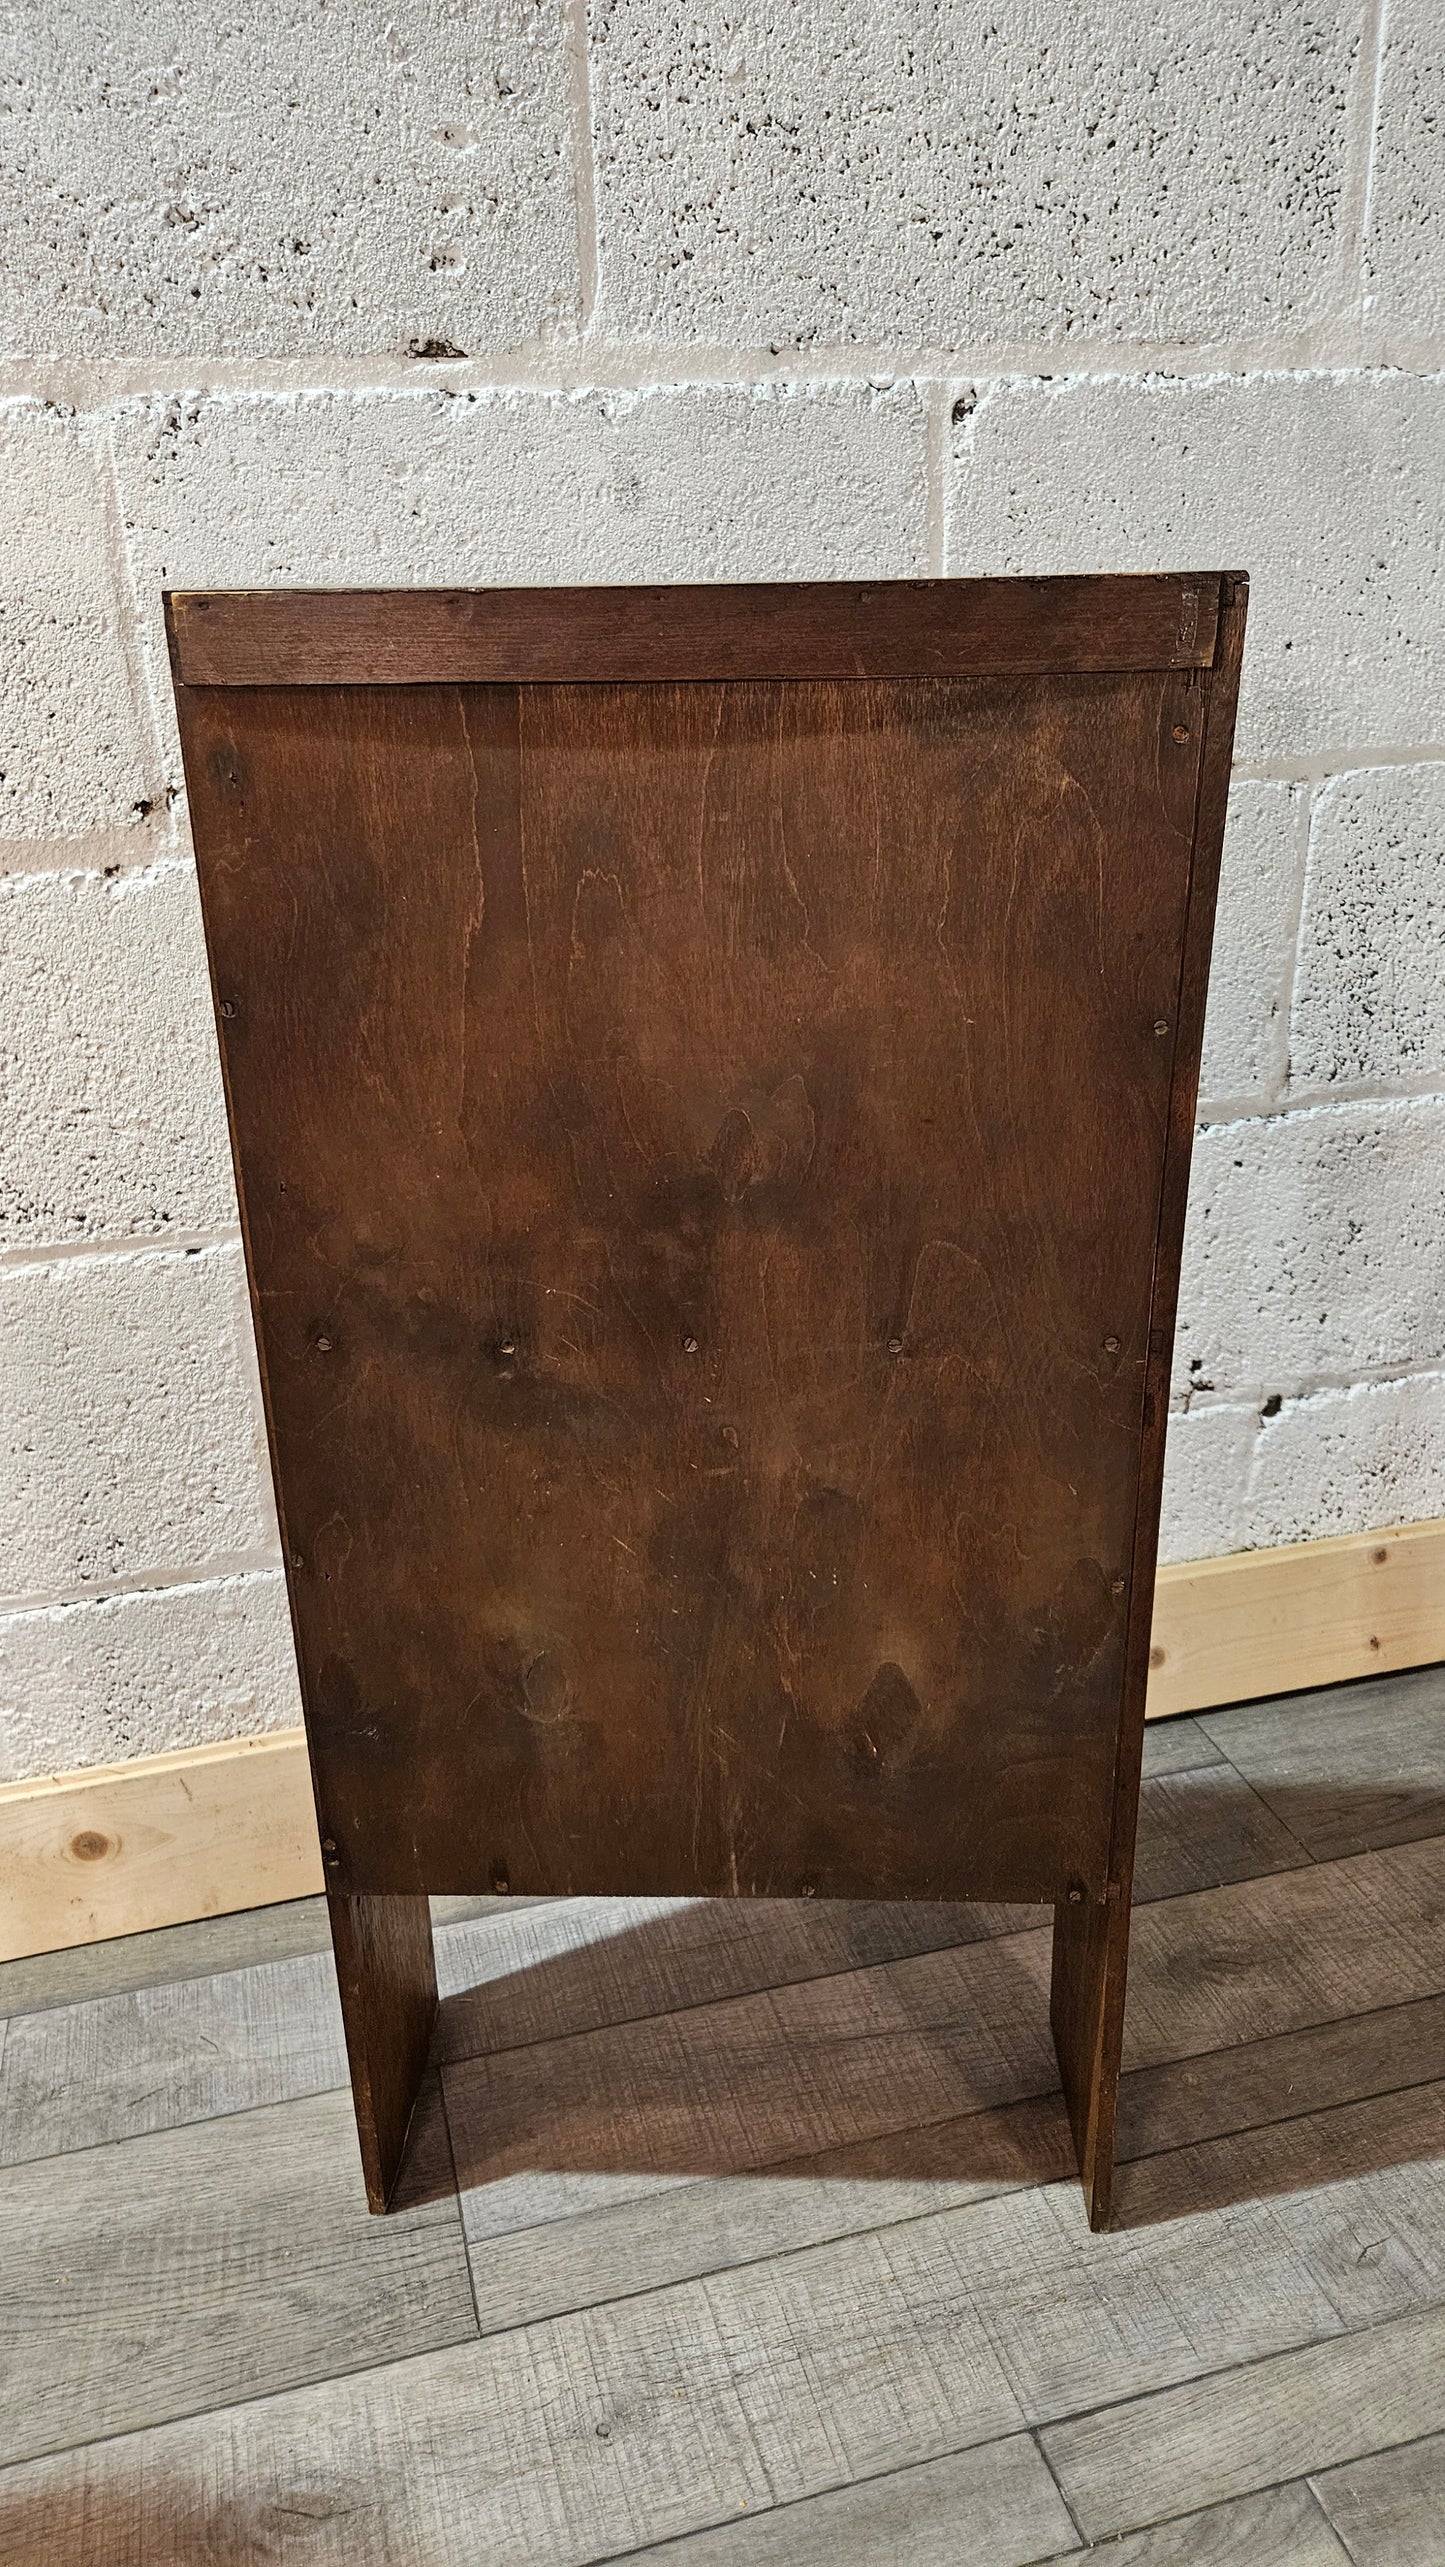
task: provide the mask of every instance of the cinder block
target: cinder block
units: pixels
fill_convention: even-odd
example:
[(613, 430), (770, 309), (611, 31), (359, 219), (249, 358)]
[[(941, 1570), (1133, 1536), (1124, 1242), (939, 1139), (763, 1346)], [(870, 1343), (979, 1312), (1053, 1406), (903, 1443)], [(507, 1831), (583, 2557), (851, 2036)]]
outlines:
[(1437, 0), (1390, 0), (1384, 16), (1376, 124), (1371, 163), (1365, 267), (1367, 316), (1391, 350), (1409, 351), (1445, 330), (1445, 204), (1442, 200), (1441, 167), (1445, 149), (1445, 17)]
[(1304, 909), (1290, 1039), (1290, 1084), (1308, 1089), (1334, 1086), (1445, 1083), (1445, 766), (1444, 762), (1354, 772), (1331, 780), (1320, 792), (1312, 813)]
[(1084, 12), (1009, 0), (988, 9), (916, 8), (907, 0), (835, 0), (827, 9), (679, 10), (671, 0), (632, 0), (594, 12), (592, 79), (600, 238), (601, 312), (615, 334), (802, 347), (894, 344), (1008, 349), (1083, 340), (1215, 342), (1232, 333), (1301, 328), (1341, 299), (1347, 129), (1363, 11), (1349, 0), (1312, 11), (1308, 43), (1288, 12), (1197, 9), (1183, 0)]
[(195, 879), (188, 860), (174, 859), (109, 879), (103, 873), (55, 872), (0, 879), (0, 1078), (5, 1139), (0, 1158), (0, 1249), (70, 1243), (86, 1239), (210, 1229), (235, 1223), (236, 1209)]
[(1235, 780), (1230, 792), (1200, 1079), (1201, 1110), (1217, 1116), (1221, 1109), (1235, 1115), (1277, 1102), (1286, 1071), (1289, 1004), (1303, 859), (1300, 790), (1285, 783)]
[(227, 397), (126, 410), (116, 429), (117, 464), (137, 583), (155, 644), (164, 585), (557, 583), (907, 574), (924, 568), (924, 410), (914, 387), (826, 386), (696, 387), (637, 394), (432, 393)]
[(1176, 1388), (1270, 1399), (1388, 1368), (1439, 1363), (1445, 1355), (1445, 1098), (1324, 1108), (1207, 1129), (1196, 1140), (1175, 1364)]
[(1171, 1563), (1220, 1556), (1246, 1547), (1249, 1537), (1245, 1504), (1250, 1462), (1260, 1423), (1256, 1408), (1220, 1405), (1172, 1413), (1168, 1425), (1159, 1557)]
[(253, 1343), (239, 1246), (184, 1254), (86, 1255), (0, 1274), (0, 1371), (8, 1390), (0, 1420), (0, 1546), (7, 1602), (70, 1595), (96, 1582), (160, 1572), (245, 1565), (276, 1544), (274, 1513), (262, 1455)]
[(1016, 381), (985, 388), (956, 429), (948, 565), (956, 573), (1243, 568), (1253, 577), (1237, 745), (1239, 759), (1297, 758), (1342, 748), (1417, 747), (1445, 739), (1445, 553), (1440, 542), (1439, 491), (1445, 484), (1445, 379), (1361, 372)]
[(1384, 1384), (1365, 1384), (1288, 1401), (1261, 1426), (1252, 1466), (1246, 1511), (1251, 1541), (1266, 1545), (1367, 1531), (1445, 1514), (1445, 1373), (1427, 1372)]
[(0, 1783), (299, 1725), (301, 1710), (283, 1576), (279, 1569), (0, 1616)]
[(436, 342), (470, 351), (533, 340), (578, 318), (576, 215), (569, 142), (567, 12), (529, 0), (413, 0), (392, 12), (370, 0), (292, 0), (243, 12), (223, 0), (75, 0), (72, 6), (8, 12), (3, 71), (7, 140), (0, 193), (5, 243), (3, 344), (8, 352), (137, 357), (196, 350), (212, 356), (406, 348)]
[(127, 654), (114, 530), (108, 514), (104, 459), (94, 426), (41, 401), (0, 400), (0, 480), (5, 496), (0, 529), (0, 647), (5, 671), (0, 712), (0, 839), (67, 837), (145, 817), (160, 790), (153, 728)]

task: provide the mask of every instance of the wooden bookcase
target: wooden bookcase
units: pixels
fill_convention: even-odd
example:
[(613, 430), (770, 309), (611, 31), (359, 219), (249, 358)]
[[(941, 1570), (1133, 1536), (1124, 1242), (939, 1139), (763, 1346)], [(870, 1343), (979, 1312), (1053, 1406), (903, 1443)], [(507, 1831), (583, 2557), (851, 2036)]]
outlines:
[(619, 590), (173, 595), (168, 622), (310, 1751), (368, 2193), (379, 2210), (393, 2187), (436, 2008), (429, 1891), (1039, 1900), (1055, 1907), (1053, 2025), (1092, 2218), (1107, 2219), (1169, 1360), (1246, 582), (1209, 575)]

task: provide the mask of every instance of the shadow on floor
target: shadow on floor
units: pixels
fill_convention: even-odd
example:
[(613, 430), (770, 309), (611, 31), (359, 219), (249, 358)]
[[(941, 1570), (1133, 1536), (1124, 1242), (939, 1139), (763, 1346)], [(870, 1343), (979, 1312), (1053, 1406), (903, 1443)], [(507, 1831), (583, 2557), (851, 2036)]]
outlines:
[[(468, 2227), (500, 2232), (677, 2181), (739, 2177), (989, 2190), (1072, 2178), (1075, 2164), (1048, 2033), (1049, 1912), (722, 1901), (682, 1903), (628, 1922), (628, 1903), (610, 1903), (591, 1940), (546, 1948), (567, 1929), (561, 1908), (533, 1910), (535, 1957), (444, 2000), (436, 2049), (457, 2180), (468, 2197)], [(1445, 2143), (1445, 2109), (1422, 2089), (1445, 2076), (1445, 1997), (1315, 2023), (1126, 2075), (1120, 2097), (1120, 2157), (1150, 2166), (1120, 2173), (1118, 2222), (1130, 2227), (1407, 2163)], [(1400, 1842), (1404, 1795), (1352, 1792), (1354, 1824)], [(407, 2183), (446, 2189), (443, 2173), (423, 2171), (412, 2148)], [(1345, 1793), (1308, 1794), (1339, 1826)], [(1291, 1949), (1275, 1950), (1282, 1985), (1290, 1984)], [(1269, 1968), (1268, 1920), (1260, 1921), (1261, 1967)]]

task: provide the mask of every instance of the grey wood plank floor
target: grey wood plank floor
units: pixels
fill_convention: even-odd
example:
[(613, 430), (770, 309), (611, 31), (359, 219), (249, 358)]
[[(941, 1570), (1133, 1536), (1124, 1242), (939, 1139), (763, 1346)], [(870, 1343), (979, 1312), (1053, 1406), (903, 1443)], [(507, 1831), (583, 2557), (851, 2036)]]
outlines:
[(1115, 2230), (1087, 2233), (1047, 2039), (1048, 1931), (1038, 1912), (698, 1902), (449, 1902), (437, 1919), (443, 2018), (398, 2210), (381, 2222), (365, 2213), (323, 1915), (314, 1902), (0, 1970), (0, 2561), (114, 2567), (272, 2559), (424, 2567), (592, 2567), (623, 2557), (662, 2567), (1012, 2567), (1104, 2556), (1124, 2567), (1404, 2567), (1445, 2559), (1445, 1670), (1158, 1725), (1148, 1737)]

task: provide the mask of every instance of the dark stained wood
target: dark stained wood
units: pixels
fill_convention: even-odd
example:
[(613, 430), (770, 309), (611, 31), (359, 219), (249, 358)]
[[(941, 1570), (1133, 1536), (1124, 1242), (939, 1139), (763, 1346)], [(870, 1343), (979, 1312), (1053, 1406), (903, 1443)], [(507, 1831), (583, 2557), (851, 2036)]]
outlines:
[(1157, 576), (519, 590), (177, 593), (168, 600), (177, 681), (194, 686), (356, 685), (839, 679), (1210, 667), (1215, 653), (1219, 575), (1189, 573)]
[(385, 2211), (393, 2195), (428, 2054), (438, 2002), (429, 1905), (425, 1896), (327, 1894), (367, 2198), (372, 2212)]
[(1056, 1907), (1051, 2012), (1061, 2072), (1093, 2227), (1109, 2223), (1129, 1944), (1129, 1916), (1137, 1825), (1170, 1375), (1201, 1049), (1248, 592), (1243, 573), (1221, 578), (1218, 661), (1207, 682), (1199, 680), (1181, 724), (1202, 739), (1189, 871), (1188, 926), (1177, 953), (1178, 981), (1170, 1011), (1174, 1028), (1167, 1130), (1161, 1170), (1123, 1680), (1115, 1740), (1114, 1802), (1105, 1899), (1069, 1899)]
[[(951, 629), (960, 664), (1029, 622), (1079, 661), (1065, 672), (731, 682), (437, 685), (383, 684), (178, 687), (285, 1550), (330, 1886), (365, 1909), (430, 1891), (717, 1893), (1057, 1902), (1054, 2028), (1094, 2217), (1106, 2217), (1170, 1342), (1243, 593), (1231, 580), (1219, 668), (1106, 665), (1125, 626), (1147, 656), (1163, 582), (939, 583), (874, 591), (887, 647), (927, 659)], [(389, 2102), (361, 2101), (374, 2195), (395, 2170), (403, 2089), (424, 2055), (419, 1946), (356, 1939), (353, 2074), (379, 2073), (377, 1968), (414, 1993)], [(726, 600), (792, 592), (648, 592), (617, 635), (659, 652), (658, 600), (693, 600), (671, 639), (683, 656), (709, 598), (720, 648), (747, 628)], [(798, 634), (853, 650), (860, 590), (800, 591)], [(287, 598), (281, 616), (331, 649), (331, 600)], [(562, 644), (567, 616), (524, 599), (518, 630)], [(572, 593), (580, 636), (599, 661), (591, 592)], [(1098, 601), (1092, 647), (1074, 635), (1083, 591)], [(1217, 573), (1187, 584), (1214, 614)]]

